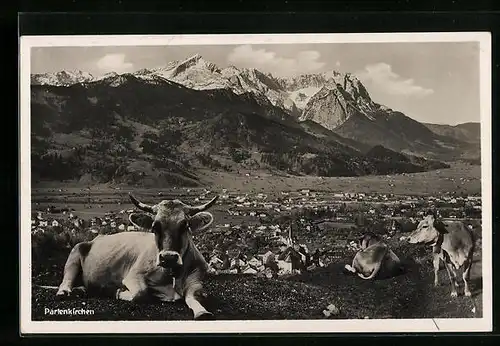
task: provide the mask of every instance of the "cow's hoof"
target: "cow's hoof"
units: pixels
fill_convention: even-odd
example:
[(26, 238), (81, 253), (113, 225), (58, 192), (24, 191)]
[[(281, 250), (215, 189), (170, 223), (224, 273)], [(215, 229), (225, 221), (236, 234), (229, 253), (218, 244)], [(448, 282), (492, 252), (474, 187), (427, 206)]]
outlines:
[(118, 288), (116, 291), (115, 296), (116, 299), (120, 299), (120, 296), (121, 294), (124, 290), (122, 288)]
[(465, 296), (470, 297), (472, 296), (470, 295), (472, 295), (470, 291), (465, 291), (464, 294)]
[(344, 267), (344, 273), (347, 274), (354, 274), (356, 272), (354, 268), (351, 266), (347, 264)]
[(455, 291), (452, 291), (450, 295), (452, 297), (457, 297), (458, 295), (459, 294)]
[(61, 288), (57, 291), (56, 296), (57, 298), (62, 299), (70, 297), (72, 294), (72, 290), (67, 288)]
[(193, 318), (196, 320), (214, 320), (215, 318), (215, 316), (211, 313), (207, 311), (204, 311), (197, 313), (195, 317)]

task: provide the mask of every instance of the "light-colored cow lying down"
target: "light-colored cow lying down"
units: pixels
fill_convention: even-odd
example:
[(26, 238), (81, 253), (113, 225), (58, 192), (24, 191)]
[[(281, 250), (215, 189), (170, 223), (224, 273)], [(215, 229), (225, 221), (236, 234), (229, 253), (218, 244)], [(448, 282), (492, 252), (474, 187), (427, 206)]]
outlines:
[[(202, 230), (210, 226), (213, 221), (212, 214), (205, 211), (215, 203), (218, 197), (203, 205), (194, 207), (177, 200), (164, 200), (155, 205), (148, 205), (140, 202), (130, 194), (130, 198), (134, 205), (146, 213), (140, 216), (150, 226), (134, 225), (146, 232), (124, 232), (111, 235), (99, 235), (91, 241), (78, 243), (72, 250), (65, 265), (63, 279), (57, 291), (58, 296), (71, 295), (76, 277), (81, 274), (84, 286), (89, 291), (111, 290), (117, 299), (129, 301), (138, 301), (147, 297), (153, 297), (163, 301), (175, 301), (183, 298), (188, 306), (193, 311), (195, 319), (211, 318), (212, 314), (205, 309), (199, 301), (202, 290), (202, 281), (208, 269), (207, 263), (193, 242), (191, 232)], [(131, 214), (131, 223), (138, 219), (136, 214)]]
[(404, 269), (399, 257), (390, 249), (388, 245), (377, 236), (371, 233), (368, 233), (359, 239), (359, 243), (361, 250), (357, 252), (353, 260), (352, 265), (346, 264), (345, 269), (350, 273), (357, 274), (360, 278), (368, 280), (376, 278), (388, 277), (398, 275), (402, 273)]
[(442, 260), (449, 276), (451, 284), (451, 296), (456, 298), (458, 283), (456, 270), (463, 269), (464, 292), (465, 296), (471, 296), (470, 288), (468, 284), (473, 259), (473, 255), (475, 244), (473, 236), (463, 222), (459, 221), (444, 221), (437, 219), (436, 214), (430, 210), (418, 225), (417, 229), (408, 236), (407, 241), (413, 244), (421, 243), (429, 245), (433, 247), (434, 283), (438, 287), (438, 273), (440, 265), (440, 261)]

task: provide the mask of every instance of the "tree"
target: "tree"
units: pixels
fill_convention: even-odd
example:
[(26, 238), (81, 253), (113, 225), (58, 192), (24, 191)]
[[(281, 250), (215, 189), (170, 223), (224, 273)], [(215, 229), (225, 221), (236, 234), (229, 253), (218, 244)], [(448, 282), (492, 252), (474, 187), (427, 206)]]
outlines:
[(354, 222), (358, 227), (362, 227), (366, 225), (366, 219), (365, 215), (361, 212), (358, 212), (355, 217), (354, 220)]

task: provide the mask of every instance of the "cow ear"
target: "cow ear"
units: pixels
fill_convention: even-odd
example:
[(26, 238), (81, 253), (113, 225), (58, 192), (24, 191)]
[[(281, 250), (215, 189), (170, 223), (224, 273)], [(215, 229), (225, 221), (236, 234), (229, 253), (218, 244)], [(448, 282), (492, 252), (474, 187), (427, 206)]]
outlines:
[(435, 218), (436, 218), (436, 212), (432, 209), (428, 209), (426, 213), (425, 212), (425, 216), (431, 216)]
[(358, 240), (358, 244), (361, 248), (362, 247), (364, 238), (365, 238), (365, 235), (363, 235), (359, 237)]
[(207, 212), (199, 212), (191, 217), (188, 222), (190, 227), (192, 231), (198, 231), (203, 230), (207, 228), (212, 224), (213, 220), (213, 216), (211, 213)]
[(153, 219), (150, 215), (143, 213), (133, 213), (129, 215), (129, 222), (139, 230), (148, 232), (151, 230), (153, 223)]
[(445, 234), (449, 233), (446, 227), (447, 227), (442, 221), (438, 220), (434, 220), (434, 221), (433, 225), (436, 230), (441, 234)]

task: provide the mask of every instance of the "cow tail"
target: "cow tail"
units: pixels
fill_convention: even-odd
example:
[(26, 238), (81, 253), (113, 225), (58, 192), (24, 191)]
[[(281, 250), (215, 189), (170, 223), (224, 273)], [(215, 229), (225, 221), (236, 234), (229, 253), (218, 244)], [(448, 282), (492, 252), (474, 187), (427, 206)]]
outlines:
[(41, 285), (35, 285), (33, 286), (38, 287), (44, 289), (52, 290), (56, 290), (60, 287), (57, 286), (53, 286)]
[[(469, 233), (471, 238), (472, 244), (470, 251), (468, 255), (468, 260), (470, 261), (469, 266), (472, 266), (472, 262), (473, 260), (474, 254), (476, 247), (476, 238), (474, 232), (471, 230), (467, 229)], [(473, 307), (472, 312), (473, 310), (474, 317), (477, 317), (477, 308), (473, 297), (469, 297), (472, 305)]]
[(470, 235), (472, 243), (472, 245), (469, 256), (471, 261), (472, 261), (473, 253), (475, 252), (476, 246), (476, 238), (473, 231), (471, 230), (467, 229)]
[(386, 245), (384, 252), (383, 256), (382, 256), (380, 261), (377, 264), (375, 268), (369, 276), (367, 277), (358, 272), (358, 276), (363, 279), (368, 280), (372, 279), (377, 275), (380, 270), (384, 259), (387, 253), (388, 249), (388, 248)]

